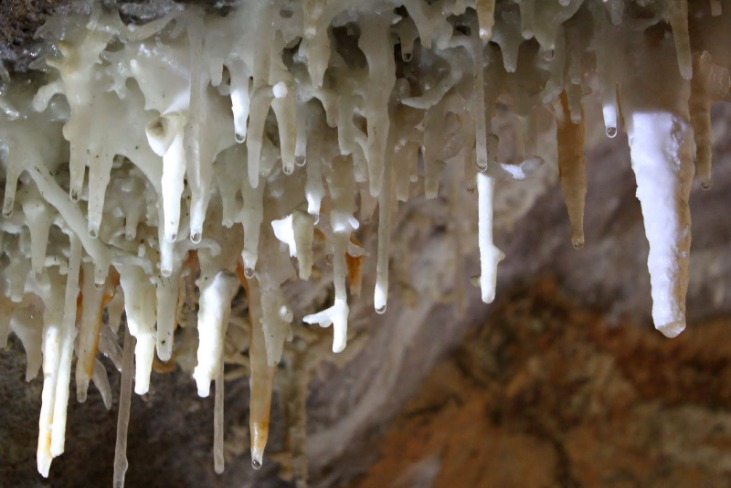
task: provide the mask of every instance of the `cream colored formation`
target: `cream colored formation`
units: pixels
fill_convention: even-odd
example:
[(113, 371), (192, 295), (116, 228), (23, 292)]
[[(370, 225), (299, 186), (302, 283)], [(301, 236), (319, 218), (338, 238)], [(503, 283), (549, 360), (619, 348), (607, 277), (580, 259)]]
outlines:
[[(41, 364), (44, 377), (37, 458), (39, 472), (47, 477), (52, 459), (64, 451), (66, 412), (74, 355), (77, 398), (84, 402), (92, 380), (109, 407), (112, 395), (99, 353), (109, 356), (123, 371), (114, 485), (124, 483), (126, 434), (132, 385), (138, 395), (148, 391), (153, 363), (175, 360), (177, 327), (197, 327), (199, 339), (193, 376), (200, 396), (208, 396), (211, 382), (216, 379), (216, 470), (223, 470), (223, 353), (232, 300), (244, 284), (250, 320), (251, 450), (254, 467), (262, 465), (268, 430), (273, 376), (295, 317), (281, 288), (291, 279), (310, 279), (321, 252), (331, 257), (334, 297), (331, 307), (304, 317), (304, 322), (333, 328), (333, 352), (344, 350), (348, 336), (348, 289), (359, 292), (358, 268), (366, 257), (354, 234), (378, 207), (378, 236), (373, 303), (379, 314), (387, 307), (389, 247), (397, 202), (407, 200), (416, 189), (432, 199), (440, 193), (440, 176), (446, 169), (478, 193), (479, 283), (483, 302), (494, 299), (497, 267), (503, 256), (492, 240), (493, 193), (504, 177), (523, 178), (544, 159), (538, 150), (538, 112), (549, 113), (557, 141), (560, 178), (572, 226), (571, 242), (578, 248), (584, 245), (583, 212), (586, 191), (583, 100), (599, 99), (608, 138), (626, 129), (650, 250), (649, 258), (655, 326), (670, 337), (684, 329), (690, 238), (689, 194), (695, 170), (704, 188), (710, 185), (710, 105), (715, 100), (729, 100), (731, 56), (731, 9), (718, 0), (689, 3), (685, 0), (393, 0), (248, 1), (224, 16), (183, 6), (146, 25), (124, 25), (118, 16), (94, 4), (91, 15), (51, 19), (40, 33), (49, 46), (37, 69), (44, 71), (42, 85), (18, 80), (8, 85), (0, 101), (0, 139), (4, 148), (0, 343), (13, 331), (27, 350), (27, 380), (34, 378)], [(508, 105), (519, 124), (517, 160), (502, 161), (492, 114)], [(124, 347), (119, 347), (117, 329), (126, 323)]]

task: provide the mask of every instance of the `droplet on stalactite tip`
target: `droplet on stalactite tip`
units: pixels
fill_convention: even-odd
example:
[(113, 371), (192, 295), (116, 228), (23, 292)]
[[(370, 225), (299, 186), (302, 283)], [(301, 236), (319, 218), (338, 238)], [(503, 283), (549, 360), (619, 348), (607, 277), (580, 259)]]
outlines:
[(657, 330), (661, 332), (664, 336), (671, 339), (676, 337), (685, 330), (686, 326), (685, 321), (678, 321), (670, 323), (656, 326)]
[(549, 61), (553, 60), (555, 56), (555, 50), (553, 49), (549, 49), (542, 52), (541, 51), (541, 56), (544, 60)]
[(607, 137), (612, 138), (616, 137), (618, 133), (617, 128), (615, 127), (607, 127), (606, 129), (606, 133)]
[(387, 310), (387, 305), (383, 304), (385, 305), (383, 305), (379, 307), (375, 307), (374, 309), (377, 314), (384, 314)]
[(260, 470), (262, 467), (262, 463), (261, 461), (256, 459), (252, 459), (251, 461), (251, 465), (254, 470)]
[(273, 86), (272, 91), (275, 98), (283, 98), (287, 96), (288, 90), (287, 85), (283, 82), (279, 82)]

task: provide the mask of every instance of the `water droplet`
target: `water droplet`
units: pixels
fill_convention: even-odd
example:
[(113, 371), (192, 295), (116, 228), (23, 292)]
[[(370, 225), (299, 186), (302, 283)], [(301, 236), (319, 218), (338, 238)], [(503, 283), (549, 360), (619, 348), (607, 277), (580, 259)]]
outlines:
[(254, 278), (254, 269), (250, 268), (245, 268), (244, 271), (244, 275), (247, 279), (251, 279)]
[(282, 81), (281, 81), (277, 83), (272, 87), (272, 93), (275, 98), (279, 99), (283, 98), (287, 95), (289, 90), (288, 89), (287, 84)]
[(545, 163), (544, 159), (539, 156), (532, 156), (523, 161), (520, 166), (526, 174), (530, 174)]
[(615, 127), (607, 127), (606, 129), (606, 133), (609, 138), (614, 138), (617, 134), (617, 128)]
[(238, 133), (236, 133), (235, 136), (235, 141), (240, 144), (241, 142), (242, 144), (245, 140), (245, 138), (244, 134)]
[(166, 266), (165, 267), (161, 267), (161, 275), (164, 277), (170, 277), (172, 274), (172, 269), (171, 269)]
[(259, 460), (255, 459), (252, 459), (251, 465), (254, 470), (260, 470), (262, 466), (262, 464)]
[(293, 173), (294, 169), (294, 168), (288, 165), (286, 165), (283, 167), (283, 171), (286, 175), (290, 175)]
[(305, 156), (299, 155), (297, 156), (295, 156), (295, 165), (301, 167), (305, 165), (306, 164), (306, 160)]
[(709, 190), (711, 187), (711, 182), (709, 181), (701, 181), (700, 185), (702, 190)]
[(202, 234), (200, 230), (195, 230), (191, 232), (190, 239), (192, 243), (196, 244), (200, 243), (200, 242), (202, 238)]
[(582, 237), (575, 237), (577, 238), (572, 238), (572, 246), (576, 249), (582, 249), (584, 246), (584, 238)]
[(478, 171), (482, 173), (484, 173), (487, 171), (488, 167), (487, 161), (485, 161), (475, 160), (475, 165)]
[(88, 228), (88, 232), (89, 236), (93, 239), (97, 239), (99, 232), (99, 227), (94, 224), (90, 224)]
[(102, 267), (95, 267), (94, 274), (94, 282), (98, 287), (100, 290), (104, 285), (106, 281), (107, 277), (107, 269)]
[(384, 314), (385, 313), (387, 309), (387, 305), (385, 304), (380, 307), (375, 308), (376, 313), (380, 314)]
[(71, 189), (69, 195), (71, 200), (75, 202), (79, 200), (79, 195), (77, 191), (73, 189)]
[(685, 320), (679, 320), (665, 324), (655, 325), (656, 329), (662, 333), (665, 337), (669, 338), (673, 338), (677, 336), (685, 329), (686, 325)]
[(403, 61), (407, 62), (411, 61), (412, 57), (412, 53), (408, 52), (404, 52), (402, 56)]
[(10, 198), (6, 198), (4, 201), (3, 208), (3, 216), (8, 217), (12, 216), (14, 203), (14, 199)]
[(291, 310), (288, 306), (284, 305), (280, 307), (279, 311), (279, 315), (282, 320), (289, 323), (293, 320), (293, 314)]

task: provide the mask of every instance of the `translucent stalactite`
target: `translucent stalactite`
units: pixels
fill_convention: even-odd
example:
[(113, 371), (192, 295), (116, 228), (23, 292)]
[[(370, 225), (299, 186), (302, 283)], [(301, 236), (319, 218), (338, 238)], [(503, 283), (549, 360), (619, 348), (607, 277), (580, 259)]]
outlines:
[(576, 248), (584, 247), (584, 207), (587, 184), (585, 170), (584, 135), (584, 128), (583, 121), (574, 124), (571, 116), (567, 93), (563, 92), (560, 98), (560, 105), (561, 111), (557, 118), (558, 161), (561, 186), (571, 222), (571, 243)]
[(687, 0), (670, 0), (669, 11), (670, 23), (672, 28), (679, 69), (682, 77), (689, 81), (693, 76), (693, 66), (690, 39), (688, 29), (688, 4)]
[(126, 453), (127, 447), (127, 438), (131, 409), (131, 400), (133, 380), (134, 350), (135, 346), (133, 337), (127, 328), (124, 335), (122, 375), (120, 387), (119, 406), (116, 434), (116, 440), (114, 461), (113, 484), (113, 488), (123, 488), (128, 464)]
[(486, 106), (485, 99), (484, 64), (483, 66), (484, 59), (483, 46), (481, 41), (477, 40), (473, 43), (473, 57), (475, 65), (474, 86), (473, 92), (476, 109), (474, 111), (476, 146), (476, 164), (479, 171), (486, 171), (488, 167), (487, 125), (486, 119), (488, 106)]
[(219, 371), (215, 378), (215, 394), (214, 417), (214, 438), (213, 447), (214, 469), (218, 474), (222, 474), (225, 468), (224, 449), (224, 393), (225, 383), (223, 375), (223, 357), (219, 366)]
[(494, 24), (494, 18), (495, 0), (476, 0), (476, 8), (479, 24), (479, 35), (481, 39), (489, 39), (492, 34), (492, 28)]
[(365, 98), (365, 111), (367, 119), (368, 155), (368, 173), (371, 195), (377, 197), (382, 189), (384, 171), (390, 122), (388, 110), (388, 104), (391, 92), (395, 82), (395, 67), (393, 55), (393, 47), (388, 33), (392, 19), (387, 13), (376, 13), (364, 16), (359, 44), (368, 62), (370, 78)]
[(393, 181), (392, 158), (393, 153), (389, 150), (386, 158), (383, 179), (384, 182), (379, 195), (379, 216), (378, 243), (377, 250), (378, 254), (376, 268), (376, 279), (373, 302), (375, 311), (380, 314), (386, 312), (389, 283), (389, 269), (390, 247), (393, 207), (392, 196)]
[(46, 306), (61, 306), (54, 311), (48, 310), (44, 313), (43, 362), (44, 376), (37, 456), (39, 472), (48, 474), (52, 459), (63, 453), (65, 441), (66, 415), (69, 391), (70, 373), (74, 338), (76, 334), (75, 326), (77, 307), (77, 297), (79, 289), (79, 273), (82, 251), (78, 239), (71, 237), (69, 263), (63, 304), (57, 303), (53, 288), (59, 285), (57, 280), (39, 284), (45, 296)]
[(168, 361), (172, 357), (173, 347), (173, 336), (177, 323), (177, 312), (180, 292), (179, 285), (180, 276), (176, 273), (168, 277), (161, 276), (156, 284), (156, 298), (157, 302), (156, 315), (157, 320), (156, 335), (156, 348), (157, 356), (163, 361)]
[(612, 45), (612, 40), (617, 38), (617, 31), (612, 25), (605, 10), (598, 5), (591, 9), (596, 31), (596, 60), (603, 116), (606, 129), (607, 136), (613, 138), (618, 134), (619, 120), (619, 107), (617, 99), (618, 68), (616, 46)]
[(689, 102), (690, 113), (696, 147), (695, 164), (696, 174), (703, 189), (709, 189), (711, 185), (712, 146), (711, 121), (711, 99), (707, 86), (710, 69), (710, 54), (704, 51), (702, 54), (693, 56), (693, 69), (694, 75), (691, 81), (691, 90)]
[(105, 305), (111, 300), (117, 285), (118, 276), (116, 272), (111, 273), (107, 283), (101, 287), (97, 286), (93, 278), (94, 266), (90, 263), (84, 263), (81, 293), (79, 299), (81, 305), (80, 310), (81, 314), (78, 327), (79, 331), (79, 337), (76, 352), (77, 358), (75, 376), (78, 401), (85, 402), (89, 383), (93, 376), (101, 330), (103, 323), (103, 313)]
[(244, 284), (246, 290), (251, 328), (249, 341), (250, 389), (249, 423), (251, 443), (251, 457), (254, 470), (262, 467), (264, 451), (268, 440), (274, 368), (268, 365), (264, 335), (261, 321), (262, 313), (260, 300), (259, 287), (256, 280), (248, 279), (243, 275), (243, 270), (239, 269), (239, 278)]
[(271, 87), (268, 83), (271, 59), (271, 49), (272, 34), (270, 23), (272, 14), (270, 6), (263, 2), (258, 19), (256, 41), (259, 45), (254, 54), (252, 75), (253, 81), (251, 102), (246, 141), (249, 185), (253, 188), (258, 188), (260, 175), (260, 162), (264, 133), (264, 124), (274, 95)]

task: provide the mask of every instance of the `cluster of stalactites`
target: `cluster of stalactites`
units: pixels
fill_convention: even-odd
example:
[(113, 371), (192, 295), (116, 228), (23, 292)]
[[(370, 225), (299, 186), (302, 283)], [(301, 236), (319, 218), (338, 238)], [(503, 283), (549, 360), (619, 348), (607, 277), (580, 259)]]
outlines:
[[(91, 17), (52, 18), (40, 33), (47, 41), (47, 83), (38, 90), (21, 82), (8, 87), (0, 102), (0, 139), (4, 148), (0, 340), (4, 344), (10, 330), (19, 336), (28, 354), (28, 380), (42, 364), (44, 379), (38, 450), (38, 471), (47, 476), (52, 458), (63, 452), (72, 356), (76, 357), (77, 398), (83, 402), (92, 380), (109, 406), (111, 394), (100, 351), (124, 371), (114, 484), (123, 485), (126, 460), (124, 452), (131, 389), (142, 395), (148, 390), (153, 362), (175, 359), (175, 328), (195, 325), (199, 338), (194, 376), (200, 396), (208, 396), (211, 382), (216, 379), (216, 469), (222, 469), (222, 355), (232, 300), (242, 283), (246, 288), (250, 319), (251, 444), (253, 464), (260, 467), (267, 437), (273, 373), (291, 331), (293, 315), (281, 287), (293, 278), (309, 279), (318, 260), (316, 247), (332, 258), (333, 306), (302, 318), (307, 323), (334, 327), (333, 351), (341, 352), (347, 343), (348, 293), (360, 293), (360, 264), (366, 254), (353, 235), (378, 206), (378, 237), (373, 304), (378, 313), (386, 311), (391, 228), (397, 201), (407, 201), (416, 183), (429, 199), (437, 196), (444, 171), (478, 192), (479, 287), (485, 303), (494, 299), (497, 265), (503, 256), (492, 240), (492, 197), (502, 178), (522, 179), (543, 161), (557, 159), (575, 247), (583, 247), (584, 169), (584, 96), (593, 90), (601, 105), (607, 136), (614, 137), (622, 124), (627, 132), (650, 249), (649, 261), (655, 325), (670, 337), (683, 330), (690, 232), (688, 199), (694, 167), (704, 188), (710, 185), (710, 103), (729, 99), (731, 17), (721, 1), (697, 2), (689, 16), (687, 0), (503, 0), (392, 0), (247, 1), (224, 17), (183, 6), (146, 25), (124, 25), (116, 15), (95, 6)], [(518, 154), (509, 161), (500, 161), (501, 145), (493, 119), (497, 103), (511, 106)], [(558, 155), (539, 154), (537, 111), (552, 113)], [(124, 311), (127, 336), (121, 349), (115, 335)], [(183, 313), (187, 301), (198, 299), (198, 314)]]

